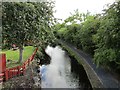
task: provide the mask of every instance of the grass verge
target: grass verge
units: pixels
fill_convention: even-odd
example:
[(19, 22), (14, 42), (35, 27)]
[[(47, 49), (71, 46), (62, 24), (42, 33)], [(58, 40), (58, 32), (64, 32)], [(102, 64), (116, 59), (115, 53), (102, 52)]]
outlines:
[[(7, 62), (7, 68), (9, 68), (17, 66), (22, 64), (23, 63), (18, 63), (19, 57), (19, 49), (14, 51), (12, 50), (4, 50), (1, 52), (6, 54), (6, 60), (8, 61), (9, 59), (9, 62)], [(35, 48), (36, 47), (30, 46), (26, 46), (25, 48), (24, 46), (23, 54), (23, 58), (22, 62), (26, 61), (32, 54), (34, 52)]]

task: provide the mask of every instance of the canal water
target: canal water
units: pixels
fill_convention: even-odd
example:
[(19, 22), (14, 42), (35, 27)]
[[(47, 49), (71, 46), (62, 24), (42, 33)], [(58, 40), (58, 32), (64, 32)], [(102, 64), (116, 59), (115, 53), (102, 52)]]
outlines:
[(58, 46), (54, 47), (48, 46), (47, 47), (45, 50), (46, 53), (51, 57), (50, 64), (48, 65), (43, 65), (40, 67), (41, 83), (41, 88), (84, 88), (91, 89), (91, 86), (88, 79), (83, 67), (81, 66), (83, 65), (79, 65), (75, 59), (75, 58), (70, 56), (70, 58), (68, 55), (66, 51), (62, 50), (62, 48)]

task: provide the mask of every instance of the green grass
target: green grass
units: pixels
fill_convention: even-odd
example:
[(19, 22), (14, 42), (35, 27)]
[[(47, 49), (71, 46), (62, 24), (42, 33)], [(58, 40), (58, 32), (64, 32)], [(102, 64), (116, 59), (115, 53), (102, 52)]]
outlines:
[[(13, 67), (16, 66), (20, 65), (23, 63), (18, 63), (19, 57), (19, 50), (14, 50), (16, 51), (10, 50), (4, 50), (1, 52), (6, 54), (6, 60), (10, 60), (9, 64), (8, 62), (7, 64), (7, 68)], [(32, 46), (26, 46), (25, 48), (24, 46), (23, 55), (23, 61), (22, 62), (26, 61), (32, 54), (34, 52), (35, 48)]]

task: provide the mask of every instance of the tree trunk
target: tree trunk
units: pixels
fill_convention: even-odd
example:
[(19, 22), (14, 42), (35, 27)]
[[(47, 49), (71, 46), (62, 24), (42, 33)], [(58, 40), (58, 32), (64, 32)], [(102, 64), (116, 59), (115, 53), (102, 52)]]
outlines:
[(23, 58), (23, 48), (19, 48), (19, 63), (21, 63)]

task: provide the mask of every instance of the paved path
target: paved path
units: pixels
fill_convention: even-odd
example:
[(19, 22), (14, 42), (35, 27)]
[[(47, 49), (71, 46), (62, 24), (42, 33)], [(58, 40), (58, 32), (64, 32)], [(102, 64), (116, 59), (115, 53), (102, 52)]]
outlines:
[(85, 61), (90, 67), (91, 68), (95, 71), (94, 72), (97, 76), (100, 81), (104, 87), (105, 88), (118, 88), (120, 90), (120, 81), (119, 81), (111, 75), (112, 74), (102, 68), (98, 67), (100, 68), (96, 68), (96, 66), (97, 65), (93, 64), (92, 59), (89, 55), (86, 54), (82, 51), (77, 49), (71, 45), (62, 41), (59, 41), (62, 43), (66, 45), (70, 48), (72, 49), (70, 50), (72, 50), (79, 55), (80, 59), (81, 57), (83, 61), (84, 59)]

